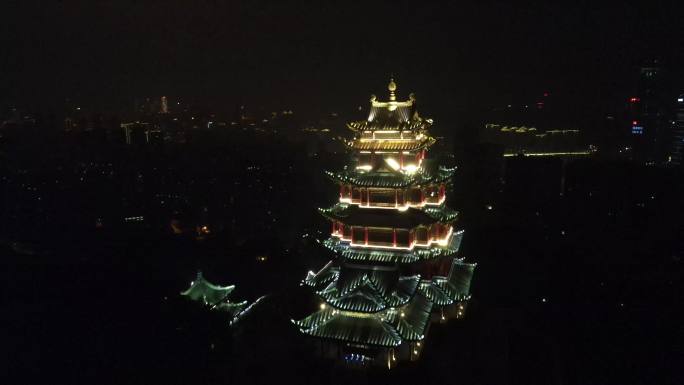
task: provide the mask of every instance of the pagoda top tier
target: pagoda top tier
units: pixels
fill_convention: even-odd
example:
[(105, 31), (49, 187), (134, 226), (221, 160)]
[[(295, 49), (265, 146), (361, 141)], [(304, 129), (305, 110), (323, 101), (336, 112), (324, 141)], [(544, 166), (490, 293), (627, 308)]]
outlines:
[(397, 101), (396, 93), (397, 85), (392, 77), (388, 85), (389, 97), (389, 101), (379, 101), (375, 95), (371, 95), (371, 106), (368, 117), (365, 121), (352, 122), (348, 124), (349, 128), (355, 131), (365, 131), (388, 130), (408, 131), (425, 130), (433, 123), (431, 119), (424, 120), (418, 114), (416, 107), (416, 100), (414, 95), (410, 94), (408, 100), (402, 101)]

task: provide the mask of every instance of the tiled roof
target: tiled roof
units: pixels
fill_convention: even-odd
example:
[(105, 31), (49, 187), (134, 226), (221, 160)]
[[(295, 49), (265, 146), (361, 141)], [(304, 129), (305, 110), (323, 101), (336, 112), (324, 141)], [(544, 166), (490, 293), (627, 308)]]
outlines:
[(235, 287), (234, 285), (224, 287), (212, 284), (204, 278), (201, 272), (198, 272), (196, 280), (192, 282), (190, 288), (180, 294), (195, 301), (202, 302), (207, 305), (213, 306), (226, 299), (231, 294)]

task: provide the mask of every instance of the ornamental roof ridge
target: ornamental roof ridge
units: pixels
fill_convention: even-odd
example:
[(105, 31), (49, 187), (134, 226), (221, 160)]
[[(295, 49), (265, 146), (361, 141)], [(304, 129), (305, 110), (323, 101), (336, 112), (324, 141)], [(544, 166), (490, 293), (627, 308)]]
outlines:
[(378, 101), (376, 95), (372, 94), (370, 99), (372, 107), (411, 107), (415, 102), (415, 95), (412, 93), (409, 94), (409, 99), (405, 101), (396, 101), (396, 94), (397, 84), (395, 81), (393, 76), (391, 76), (387, 87), (389, 92), (388, 102), (384, 102)]

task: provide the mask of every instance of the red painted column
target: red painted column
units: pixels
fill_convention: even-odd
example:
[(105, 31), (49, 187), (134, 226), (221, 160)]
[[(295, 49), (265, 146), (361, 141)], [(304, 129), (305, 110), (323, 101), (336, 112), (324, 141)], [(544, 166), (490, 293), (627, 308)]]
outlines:
[(344, 185), (340, 184), (340, 199), (344, 198), (343, 197), (344, 187)]
[(334, 234), (336, 229), (336, 225), (335, 221), (332, 221), (331, 224), (332, 224), (332, 228), (331, 233)]
[(354, 242), (354, 227), (352, 226), (350, 228), (351, 233), (350, 235), (352, 245)]
[(395, 207), (398, 207), (398, 191), (399, 190), (395, 189)]
[(404, 167), (404, 156), (403, 152), (401, 152), (400, 157), (400, 169), (403, 169)]
[(397, 237), (396, 228), (393, 228), (393, 246), (396, 247), (397, 245)]
[(368, 245), (368, 241), (369, 237), (368, 228), (366, 227), (364, 227), (364, 237), (365, 245)]

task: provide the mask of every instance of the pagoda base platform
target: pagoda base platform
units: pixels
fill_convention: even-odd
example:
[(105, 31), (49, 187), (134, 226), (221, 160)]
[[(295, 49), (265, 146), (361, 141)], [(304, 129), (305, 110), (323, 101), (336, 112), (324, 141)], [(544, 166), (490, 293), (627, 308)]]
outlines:
[(403, 363), (416, 361), (420, 358), (423, 347), (423, 342), (407, 342), (392, 348), (384, 347), (370, 346), (348, 343), (343, 341), (309, 338), (310, 342), (315, 349), (318, 356), (324, 359), (332, 360), (343, 366), (350, 368), (385, 367), (383, 368), (392, 369)]

